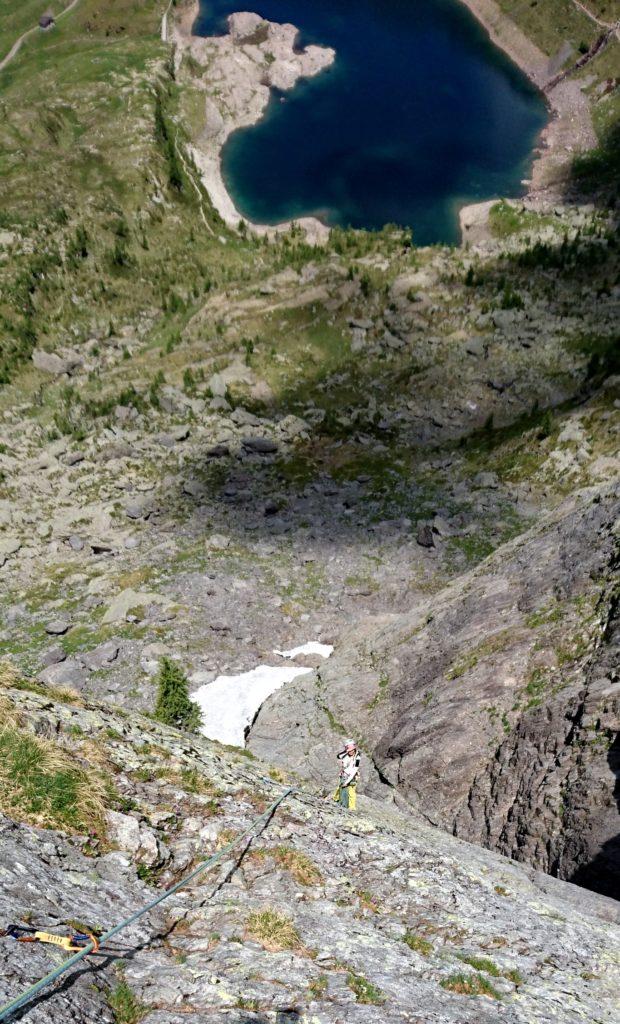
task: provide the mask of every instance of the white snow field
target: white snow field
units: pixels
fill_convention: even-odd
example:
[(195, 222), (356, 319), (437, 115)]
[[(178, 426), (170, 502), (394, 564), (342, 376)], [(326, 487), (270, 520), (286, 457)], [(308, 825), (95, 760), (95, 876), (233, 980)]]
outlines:
[(311, 641), (287, 651), (274, 649), (273, 653), (287, 659), (293, 659), (300, 655), (306, 655), (316, 654), (326, 659), (333, 653), (334, 648), (332, 645), (322, 644), (316, 641)]
[[(207, 738), (231, 745), (244, 747), (246, 733), (260, 707), (271, 694), (298, 676), (313, 670), (307, 667), (260, 665), (250, 671), (236, 675), (222, 675), (198, 688), (191, 696), (203, 713), (203, 723), (201, 731)], [(310, 642), (287, 652), (273, 651), (284, 658), (293, 658), (300, 654), (317, 653), (326, 659), (332, 653), (333, 647)]]

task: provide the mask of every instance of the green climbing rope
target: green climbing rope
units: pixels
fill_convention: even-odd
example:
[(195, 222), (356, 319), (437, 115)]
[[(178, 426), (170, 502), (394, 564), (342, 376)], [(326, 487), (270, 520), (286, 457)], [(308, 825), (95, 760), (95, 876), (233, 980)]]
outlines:
[[(163, 891), (160, 895), (145, 906), (103, 934), (98, 941), (99, 948), (103, 947), (109, 940), (179, 890), (188, 884), (201, 873), (214, 865), (229, 853), (253, 832), (263, 822), (268, 821), (280, 805), (295, 790), (291, 786), (276, 800), (243, 832), (216, 854), (203, 861), (189, 874), (169, 888)], [(87, 945), (14, 999), (0, 1008), (0, 1021), (5, 1021), (16, 1011), (22, 1007), (40, 992), (94, 950), (95, 944), (90, 941)]]

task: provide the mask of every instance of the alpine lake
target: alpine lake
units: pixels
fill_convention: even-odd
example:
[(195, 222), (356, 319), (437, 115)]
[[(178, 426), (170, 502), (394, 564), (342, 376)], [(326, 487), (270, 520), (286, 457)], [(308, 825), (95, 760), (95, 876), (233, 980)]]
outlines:
[[(495, 197), (523, 195), (538, 138), (550, 115), (543, 99), (523, 74), (490, 40), (466, 7), (454, 0), (262, 0), (246, 8), (272, 21), (291, 22), (299, 28), (299, 47), (312, 43), (335, 48), (336, 62), (313, 79), (302, 80), (287, 94), (274, 91), (264, 119), (233, 134), (222, 151), (222, 170), (227, 187), (240, 213), (250, 221), (271, 224), (313, 214), (330, 226), (378, 229), (389, 223), (411, 228), (416, 245), (459, 242), (458, 211), (461, 206)], [(202, 0), (193, 32), (205, 36), (226, 33), (226, 16), (245, 7), (236, 0)]]

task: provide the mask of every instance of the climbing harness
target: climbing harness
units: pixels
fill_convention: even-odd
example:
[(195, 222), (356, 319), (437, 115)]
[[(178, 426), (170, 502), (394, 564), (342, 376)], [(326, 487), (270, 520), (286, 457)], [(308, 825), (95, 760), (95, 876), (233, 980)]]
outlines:
[(29, 926), (12, 924), (6, 929), (0, 932), (0, 937), (10, 937), (21, 943), (33, 943), (37, 942), (56, 945), (68, 951), (77, 951), (82, 949), (89, 943), (93, 944), (93, 952), (97, 951), (99, 947), (98, 938), (92, 933), (75, 933), (65, 936), (59, 935), (38, 930)]
[[(295, 791), (291, 786), (282, 794), (238, 836), (214, 855), (203, 861), (191, 872), (181, 880), (162, 892), (159, 896), (143, 907), (100, 936), (98, 940), (93, 936), (88, 937), (88, 941), (61, 964), (0, 1009), (0, 1021), (5, 1021), (40, 992), (85, 957), (106, 945), (111, 938), (143, 916), (176, 892), (187, 885), (200, 874), (224, 858), (256, 829), (263, 822), (267, 823), (283, 801)], [(63, 942), (53, 942), (68, 949)], [(55, 941), (61, 937), (54, 936)]]

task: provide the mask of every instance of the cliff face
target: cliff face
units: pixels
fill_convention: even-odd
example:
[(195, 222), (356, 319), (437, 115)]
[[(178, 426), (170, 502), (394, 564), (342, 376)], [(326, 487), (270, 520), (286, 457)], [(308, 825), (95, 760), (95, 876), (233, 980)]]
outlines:
[(600, 641), (584, 670), (582, 687), (577, 693), (559, 698), (523, 717), (514, 732), (497, 751), (496, 758), (472, 784), (466, 807), (455, 817), (454, 834), (480, 841), (516, 859), (540, 865), (543, 869), (618, 899), (618, 867), (620, 856), (620, 839), (618, 835), (618, 753), (620, 725), (618, 694), (618, 635), (617, 590), (608, 600), (602, 599)]
[[(251, 843), (117, 937), (106, 955), (93, 956), (24, 1012), (33, 1024), (62, 1020), (180, 1024), (190, 1019), (247, 1024), (292, 1021), (320, 1024), (422, 1021), (437, 1024), (493, 1024), (499, 1014), (512, 1024), (549, 1019), (568, 1024), (584, 1018), (611, 1022), (619, 978), (610, 954), (619, 938), (616, 904), (455, 839), (412, 816), (363, 797), (360, 814), (351, 816), (303, 788), (279, 809), (266, 828)], [(76, 927), (106, 928), (127, 916), (248, 825), (283, 788), (263, 775), (266, 767), (204, 741), (103, 706), (61, 703), (25, 690), (3, 690), (4, 708), (16, 708), (21, 735), (44, 737), (96, 777), (103, 771), (116, 790), (108, 815), (108, 840), (87, 839), (0, 819), (0, 912), (3, 922), (21, 922), (61, 934)], [(13, 996), (59, 961), (52, 947), (0, 939), (0, 1001)]]
[[(602, 891), (617, 896), (617, 804), (614, 794), (619, 704), (617, 599), (618, 497), (615, 488), (587, 492), (565, 503), (520, 538), (504, 546), (472, 573), (385, 625), (367, 625), (362, 637), (352, 635), (344, 651), (313, 677), (302, 677), (263, 705), (251, 734), (251, 749), (299, 768), (307, 757), (316, 776), (327, 779), (339, 731), (359, 733), (377, 775), (370, 781), (377, 793), (386, 782), (431, 820), (452, 832), (569, 879), (578, 872)], [(596, 860), (597, 881), (588, 866)]]

